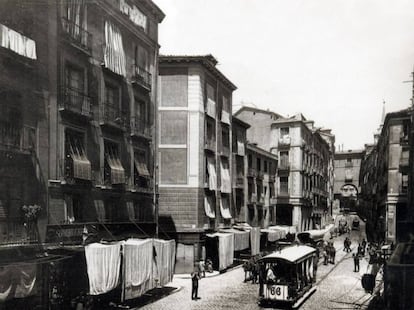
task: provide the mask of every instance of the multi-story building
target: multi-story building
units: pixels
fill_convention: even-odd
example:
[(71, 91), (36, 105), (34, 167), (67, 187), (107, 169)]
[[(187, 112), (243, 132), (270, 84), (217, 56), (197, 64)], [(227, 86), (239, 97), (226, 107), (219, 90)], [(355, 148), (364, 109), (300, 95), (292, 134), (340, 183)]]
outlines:
[[(410, 216), (411, 211), (407, 203), (407, 197), (409, 190), (409, 169), (410, 155), (409, 136), (411, 125), (411, 113), (410, 109), (407, 109), (386, 114), (377, 143), (373, 148), (369, 149), (361, 165), (361, 174), (360, 179), (362, 183), (361, 187), (364, 207), (370, 206), (374, 209), (367, 213), (367, 222), (378, 223), (376, 226), (372, 225), (371, 229), (377, 229), (384, 234), (375, 237), (380, 241), (382, 240), (395, 243), (409, 239), (409, 233), (412, 232), (412, 224)], [(372, 203), (369, 202), (371, 198)]]
[(250, 125), (233, 116), (232, 119), (232, 159), (233, 163), (232, 176), (233, 199), (232, 200), (232, 211), (235, 221), (242, 223), (247, 222), (246, 214), (246, 200), (247, 178), (246, 143), (246, 132)]
[(158, 47), (157, 38), (157, 27), (165, 15), (150, 1), (109, 1), (93, 2), (68, 1), (56, 3), (55, 27), (50, 30), (50, 52), (57, 55), (50, 60), (50, 73), (54, 76), (49, 83), (50, 96), (49, 201), (49, 212), (48, 241), (62, 241), (57, 236), (65, 235), (73, 241), (81, 241), (82, 233), (89, 230), (94, 234), (109, 234), (110, 238), (118, 235), (136, 233), (143, 235), (155, 234), (154, 177), (153, 173), (154, 155), (155, 115)]
[(272, 125), (272, 142), (274, 143), (271, 151), (279, 155), (278, 184), (278, 201), (277, 210), (288, 224), (296, 226), (299, 231), (325, 226), (329, 212), (328, 199), (328, 185), (330, 154), (330, 146), (325, 140), (320, 133), (321, 129), (314, 126), (314, 122), (306, 119), (301, 113), (289, 118), (281, 118), (275, 121)]
[(176, 272), (192, 271), (194, 261), (203, 257), (204, 240), (206, 232), (215, 231), (220, 228), (229, 227), (234, 221), (234, 215), (231, 211), (232, 191), (231, 179), (233, 162), (232, 153), (232, 127), (231, 123), (232, 107), (232, 92), (237, 88), (216, 67), (217, 61), (212, 55), (204, 56), (160, 56), (159, 61), (160, 78), (159, 109), (159, 137), (158, 141), (159, 163), (159, 227), (170, 236), (176, 236), (178, 242)]
[[(294, 226), (300, 231), (323, 226), (327, 223), (330, 211), (328, 199), (333, 196), (329, 192), (328, 184), (333, 184), (333, 169), (329, 170), (329, 166), (332, 161), (334, 135), (328, 130), (313, 126), (314, 122), (307, 119), (301, 114), (285, 118), (275, 113), (243, 106), (235, 115), (252, 126), (247, 131), (248, 141), (253, 142), (258, 141), (257, 145), (278, 156), (277, 184), (276, 189), (277, 200), (276, 223), (285, 225)], [(257, 125), (262, 129), (256, 132), (250, 130)], [(267, 123), (268, 127), (261, 125)]]
[(328, 143), (329, 147), (328, 171), (327, 182), (327, 198), (328, 214), (333, 215), (334, 201), (334, 194), (335, 172), (334, 158), (335, 150), (335, 135), (333, 134), (331, 129), (320, 129), (319, 132), (322, 137)]
[(358, 203), (358, 196), (360, 192), (359, 176), (360, 172), (361, 161), (364, 155), (364, 150), (348, 150), (346, 151), (339, 151), (335, 152), (335, 168), (334, 193), (335, 205), (339, 207), (334, 210), (336, 215), (340, 212), (356, 211)]
[(276, 206), (277, 201), (276, 197), (275, 184), (276, 175), (278, 160), (277, 155), (273, 154), (258, 147), (254, 144), (249, 143), (247, 146), (247, 190), (245, 193), (245, 198), (247, 209), (245, 220), (250, 226), (258, 226), (262, 228), (266, 228), (272, 225), (276, 225), (276, 217), (277, 213)]
[[(28, 5), (23, 1), (1, 1), (0, 7), (0, 155), (0, 246), (15, 244), (22, 245), (40, 241), (45, 232), (44, 228), (46, 223), (47, 201), (48, 151), (48, 74), (48, 40), (47, 36), (48, 26), (44, 21), (48, 17), (42, 5)], [(40, 225), (40, 236), (36, 228), (36, 220)], [(32, 223), (28, 223), (30, 213)], [(28, 207), (23, 211), (23, 205)]]

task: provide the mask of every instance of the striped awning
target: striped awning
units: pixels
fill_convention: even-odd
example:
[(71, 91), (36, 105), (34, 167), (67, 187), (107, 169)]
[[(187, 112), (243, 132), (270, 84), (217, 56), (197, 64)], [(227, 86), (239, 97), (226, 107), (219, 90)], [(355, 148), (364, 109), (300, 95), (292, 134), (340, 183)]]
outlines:
[(229, 201), (228, 197), (221, 197), (220, 202), (220, 210), (221, 216), (225, 219), (230, 219), (232, 218), (229, 205)]
[(204, 206), (206, 215), (210, 218), (215, 218), (215, 204), (214, 202), (215, 196), (205, 196), (204, 201)]
[(115, 158), (107, 157), (107, 161), (109, 166), (111, 170), (111, 184), (120, 184), (125, 183), (125, 171), (119, 159), (120, 158)]
[(140, 156), (135, 156), (134, 163), (135, 161), (135, 167), (139, 175), (142, 176), (146, 177), (150, 177), (150, 174), (147, 165), (144, 161), (143, 158), (139, 157)]

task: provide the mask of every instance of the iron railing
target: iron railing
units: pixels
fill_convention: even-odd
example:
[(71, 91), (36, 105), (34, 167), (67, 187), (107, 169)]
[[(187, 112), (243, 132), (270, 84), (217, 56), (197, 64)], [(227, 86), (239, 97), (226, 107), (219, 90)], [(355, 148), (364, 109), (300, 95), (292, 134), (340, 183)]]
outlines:
[(70, 42), (87, 51), (90, 52), (91, 50), (92, 34), (87, 31), (72, 21), (67, 19), (68, 18), (62, 18), (62, 27), (63, 31), (67, 34), (67, 36), (70, 41)]
[(63, 99), (61, 105), (61, 109), (70, 111), (74, 113), (88, 117), (92, 117), (91, 102), (91, 98), (78, 90), (68, 87), (64, 87), (62, 90)]
[(133, 82), (134, 82), (140, 85), (149, 90), (151, 90), (152, 84), (152, 75), (147, 71), (143, 68), (137, 65), (133, 65), (133, 69), (134, 77)]

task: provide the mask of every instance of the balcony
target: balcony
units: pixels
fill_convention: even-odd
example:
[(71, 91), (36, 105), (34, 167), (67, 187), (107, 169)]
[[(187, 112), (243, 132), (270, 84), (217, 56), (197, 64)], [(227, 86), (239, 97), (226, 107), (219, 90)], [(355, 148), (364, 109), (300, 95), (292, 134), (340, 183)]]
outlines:
[(285, 161), (287, 162), (280, 162), (279, 167), (278, 165), (278, 170), (281, 171), (286, 171), (290, 170), (290, 166), (289, 162)]
[(288, 197), (290, 196), (289, 191), (287, 188), (282, 187), (282, 189), (281, 187), (278, 195), (280, 197)]
[(126, 118), (119, 108), (115, 107), (112, 105), (108, 103), (104, 103), (101, 107), (101, 125), (107, 125), (123, 130), (125, 130), (126, 122)]
[(257, 171), (257, 179), (263, 179), (264, 175), (264, 172), (262, 171)]
[(251, 194), (248, 198), (248, 200), (249, 204), (257, 203), (257, 195), (255, 194)]
[(91, 101), (90, 97), (78, 91), (78, 90), (67, 87), (63, 87), (62, 90), (62, 100), (60, 104), (59, 111), (68, 111), (77, 115), (80, 115), (88, 118), (92, 118)]
[(271, 204), (269, 205), (276, 205), (277, 203), (277, 198), (275, 197), (270, 197), (269, 203)]
[(233, 187), (240, 188), (244, 188), (244, 176), (240, 174), (236, 175), (233, 175)]
[(135, 177), (134, 179), (134, 183), (131, 187), (130, 185), (130, 191), (133, 192), (145, 193), (150, 194), (154, 192), (154, 182), (152, 178)]
[(131, 117), (131, 136), (144, 137), (142, 138), (149, 139), (149, 141), (152, 137), (151, 129), (147, 122), (139, 119), (135, 117)]
[(257, 175), (257, 171), (253, 168), (248, 168), (247, 176), (250, 177), (256, 177)]
[(0, 146), (5, 149), (10, 150), (26, 152), (29, 152), (35, 149), (36, 145), (36, 129), (31, 127), (25, 126), (19, 126), (11, 122), (0, 121)]
[(133, 73), (134, 73), (132, 82), (135, 83), (148, 90), (151, 90), (152, 84), (152, 75), (147, 71), (143, 68), (138, 66), (139, 65), (134, 65), (133, 68)]
[(83, 50), (89, 53), (91, 52), (92, 35), (87, 31), (80, 26), (69, 20), (65, 18), (62, 18), (62, 28), (63, 30), (66, 34), (66, 38), (69, 42)]
[(278, 148), (289, 147), (291, 143), (291, 138), (289, 136), (285, 136), (281, 138), (279, 138), (278, 143)]

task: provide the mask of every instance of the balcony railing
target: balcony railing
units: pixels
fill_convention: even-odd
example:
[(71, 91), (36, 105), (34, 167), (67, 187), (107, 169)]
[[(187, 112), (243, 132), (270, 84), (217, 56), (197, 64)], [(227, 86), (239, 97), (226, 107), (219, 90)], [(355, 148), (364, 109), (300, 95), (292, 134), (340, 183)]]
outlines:
[(291, 142), (291, 138), (288, 136), (284, 136), (286, 137), (279, 138), (278, 143), (279, 148), (282, 147), (286, 146), (290, 146)]
[(278, 196), (281, 197), (289, 197), (290, 193), (289, 195), (289, 190), (286, 188), (280, 188), (280, 190)]
[(346, 162), (345, 164), (345, 168), (352, 168), (353, 167), (353, 163), (351, 162)]
[(62, 28), (65, 33), (66, 33), (68, 38), (70, 42), (87, 51), (90, 52), (91, 50), (92, 35), (87, 31), (80, 26), (73, 22), (65, 18), (62, 18)]
[(38, 242), (37, 234), (32, 231), (27, 231), (22, 223), (11, 220), (6, 221), (8, 222), (0, 222), (0, 227), (3, 233), (0, 236), (0, 245), (20, 245), (34, 243)]
[(279, 167), (278, 165), (278, 170), (288, 170), (290, 169), (290, 165), (289, 162), (285, 161), (287, 162), (282, 162), (284, 161), (280, 162)]
[(4, 121), (0, 121), (0, 145), (4, 148), (21, 151), (27, 151), (34, 150), (36, 146), (36, 129), (32, 127), (24, 126), (19, 126), (11, 122)]
[(270, 201), (269, 199), (270, 205), (276, 205), (277, 203), (277, 198), (275, 197), (270, 197)]
[(91, 105), (91, 101), (90, 97), (75, 89), (67, 87), (63, 87), (62, 90), (62, 99), (60, 107), (61, 110), (69, 111), (86, 117), (92, 117)]
[(152, 75), (147, 71), (143, 68), (138, 66), (139, 65), (134, 65), (133, 68), (134, 75), (133, 80), (133, 82), (138, 84), (143, 87), (149, 90), (151, 90), (152, 84)]
[(131, 120), (131, 135), (140, 136), (150, 139), (152, 136), (151, 129), (149, 125), (146, 121), (141, 120), (135, 117), (132, 117)]
[(135, 177), (134, 179), (134, 183), (131, 187), (130, 189), (133, 191), (134, 191), (142, 193), (153, 193), (154, 191), (154, 182), (152, 178), (145, 178), (145, 182), (142, 181), (143, 178), (141, 177)]
[(102, 118), (101, 119), (101, 123), (104, 124), (110, 125), (121, 129), (125, 129), (126, 119), (125, 115), (122, 113), (120, 109), (110, 104), (105, 102), (101, 107)]

